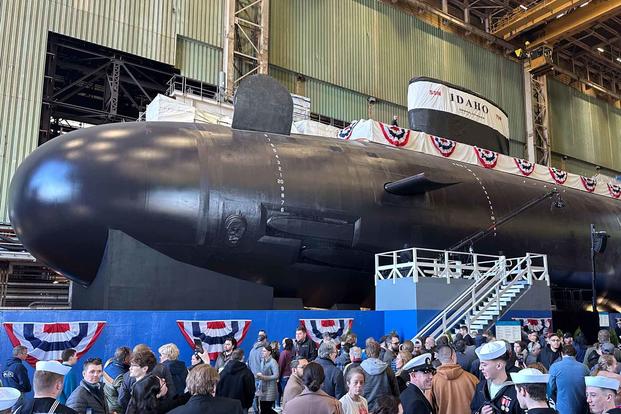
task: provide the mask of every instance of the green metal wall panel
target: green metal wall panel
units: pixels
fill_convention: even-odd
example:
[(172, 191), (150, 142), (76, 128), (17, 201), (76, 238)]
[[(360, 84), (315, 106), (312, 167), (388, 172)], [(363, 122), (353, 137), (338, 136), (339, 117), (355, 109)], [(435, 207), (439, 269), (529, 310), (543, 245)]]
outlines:
[(499, 104), (509, 114), (511, 139), (525, 143), (524, 85), (521, 65), (492, 52), (454, 34), (444, 31), (377, 0), (272, 0), (270, 20), (270, 63), (276, 66), (401, 106), (406, 106), (408, 81), (415, 76), (430, 76), (468, 88), (485, 96)]
[(553, 79), (548, 79), (549, 125), (553, 151), (593, 165), (597, 165), (621, 172), (621, 110), (603, 101), (585, 94), (569, 86), (563, 84)]
[(98, 44), (158, 61), (174, 64), (175, 50), (175, 41), (174, 0), (116, 0), (96, 1), (78, 0), (68, 1), (34, 0), (30, 1), (16, 0), (20, 3), (44, 3), (48, 9), (48, 19), (45, 25), (37, 30), (45, 29)]
[(224, 0), (174, 0), (177, 30), (177, 34), (222, 48), (223, 47), (224, 33), (223, 13), (224, 13)]
[(176, 67), (181, 70), (181, 74), (187, 77), (216, 85), (218, 84), (219, 73), (222, 69), (222, 50), (205, 43), (182, 37), (178, 37), (177, 46), (177, 50)]

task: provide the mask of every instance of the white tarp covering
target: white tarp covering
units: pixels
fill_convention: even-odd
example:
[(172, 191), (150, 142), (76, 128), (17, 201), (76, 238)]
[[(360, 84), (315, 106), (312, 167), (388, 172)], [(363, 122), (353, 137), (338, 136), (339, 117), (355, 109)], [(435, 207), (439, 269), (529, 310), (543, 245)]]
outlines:
[(326, 137), (336, 138), (340, 130), (339, 128), (324, 124), (315, 121), (307, 120), (301, 121), (294, 121), (292, 126), (291, 133), (301, 134), (306, 135), (312, 135)]
[(186, 122), (195, 122), (195, 108), (191, 106), (160, 94), (158, 94), (152, 102), (147, 105), (145, 116), (146, 121), (163, 121)]
[(361, 139), (398, 147), (431, 155), (450, 159), (527, 178), (546, 182), (563, 187), (568, 187), (582, 191), (610, 198), (619, 199), (621, 195), (621, 186), (566, 172), (552, 167), (548, 167), (473, 146), (438, 137), (421, 132), (414, 131), (371, 120), (360, 120), (354, 122), (346, 128), (342, 129), (338, 135), (339, 139), (352, 140)]
[(499, 108), (487, 100), (459, 89), (456, 89), (441, 83), (421, 80), (410, 83), (408, 89), (408, 111), (416, 109), (427, 109), (445, 112), (463, 117), (492, 128), (501, 134), (506, 138), (509, 138), (509, 124), (507, 115)]

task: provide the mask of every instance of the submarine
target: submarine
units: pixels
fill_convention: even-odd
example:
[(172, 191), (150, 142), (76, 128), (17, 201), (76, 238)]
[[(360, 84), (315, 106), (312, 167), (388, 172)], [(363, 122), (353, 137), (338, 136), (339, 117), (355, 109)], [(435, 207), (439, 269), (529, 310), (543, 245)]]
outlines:
[(272, 286), (276, 296), (302, 298), (306, 306), (328, 307), (335, 303), (351, 303), (373, 307), (374, 254), (409, 247), (444, 249), (490, 226), (490, 205), (496, 217), (505, 217), (527, 202), (556, 188), (563, 199), (564, 209), (543, 201), (521, 213), (473, 246), (476, 252), (516, 257), (528, 252), (547, 253), (551, 282), (562, 287), (591, 287), (590, 223), (612, 236), (605, 253), (598, 258), (598, 293), (620, 293), (616, 264), (621, 260), (621, 201), (565, 187), (461, 163), (449, 159), (366, 141), (350, 141), (314, 136), (290, 135), (291, 99), (286, 90), (267, 77), (249, 77), (255, 95), (238, 90), (232, 128), (217, 125), (167, 122), (116, 123), (92, 127), (59, 136), (33, 151), (18, 168), (11, 183), (9, 209), (12, 224), (21, 242), (36, 258), (80, 285), (88, 286), (96, 279), (111, 229), (118, 230), (172, 259), (244, 280)]

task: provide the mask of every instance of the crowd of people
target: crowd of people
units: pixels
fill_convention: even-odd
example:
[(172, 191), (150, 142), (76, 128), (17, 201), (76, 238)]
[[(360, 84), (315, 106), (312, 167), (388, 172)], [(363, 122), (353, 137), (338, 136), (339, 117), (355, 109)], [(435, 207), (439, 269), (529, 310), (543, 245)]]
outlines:
[[(610, 331), (601, 330), (595, 345), (587, 347), (580, 335), (524, 333), (523, 341), (509, 343), (495, 338), (488, 332), (472, 335), (464, 325), (453, 338), (444, 335), (436, 339), (429, 337), (403, 341), (393, 332), (378, 340), (369, 337), (360, 348), (356, 334), (349, 332), (337, 339), (326, 334), (319, 345), (312, 341), (304, 327), (300, 325), (295, 332), (295, 339), (286, 338), (281, 341), (271, 341), (262, 329), (247, 356), (233, 337), (225, 339), (222, 352), (212, 361), (207, 352), (197, 346), (188, 368), (179, 358), (179, 349), (172, 342), (158, 347), (159, 358), (145, 343), (132, 348), (119, 347), (110, 359), (89, 358), (79, 365), (75, 349), (67, 349), (62, 354), (62, 361), (38, 361), (32, 382), (24, 365), (28, 350), (22, 346), (15, 347), (12, 356), (3, 367), (0, 391), (0, 413), (36, 414), (40, 413), (81, 414), (185, 414), (206, 413), (239, 414), (243, 413), (324, 414), (541, 414), (549, 413), (572, 414), (621, 414), (620, 373), (621, 351), (611, 343)], [(24, 398), (32, 389), (33, 398)]]

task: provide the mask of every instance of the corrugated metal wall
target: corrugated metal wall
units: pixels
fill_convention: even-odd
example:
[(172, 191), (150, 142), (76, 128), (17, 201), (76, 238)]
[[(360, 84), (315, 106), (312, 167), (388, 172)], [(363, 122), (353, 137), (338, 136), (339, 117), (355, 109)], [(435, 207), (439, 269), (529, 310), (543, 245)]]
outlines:
[[(48, 30), (165, 63), (174, 64), (177, 57), (177, 34), (191, 37), (203, 43), (202, 47), (183, 47), (181, 55), (183, 70), (204, 78), (209, 82), (216, 78), (221, 62), (221, 52), (214, 48), (209, 49), (204, 42), (220, 48), (222, 44), (222, 0), (0, 0), (0, 99), (0, 221), (8, 221), (7, 196), (10, 179), (18, 165), (37, 145)], [(186, 46), (183, 40), (179, 42)]]
[[(525, 142), (524, 91), (521, 66), (459, 36), (434, 27), (389, 5), (373, 0), (344, 1), (340, 0), (271, 0), (270, 33), (270, 64), (322, 81), (405, 107), (407, 100), (407, 86), (410, 79), (417, 76), (435, 77), (473, 90), (496, 102), (509, 114), (511, 138), (515, 141), (513, 150), (521, 150), (520, 142)], [(335, 114), (337, 118), (348, 119), (353, 108), (341, 107), (342, 114)]]
[(549, 117), (550, 133), (552, 140), (552, 148), (554, 152), (565, 155), (613, 170), (621, 171), (621, 110), (599, 99), (586, 95), (579, 91), (550, 78), (548, 84)]
[(218, 81), (218, 74), (222, 69), (222, 62), (223, 50), (209, 44), (179, 36), (177, 43), (177, 50), (176, 67), (180, 69), (181, 75), (194, 79), (217, 85)]

